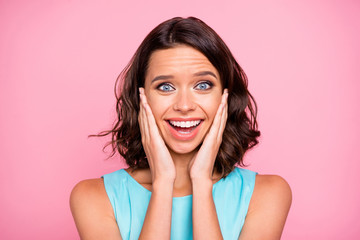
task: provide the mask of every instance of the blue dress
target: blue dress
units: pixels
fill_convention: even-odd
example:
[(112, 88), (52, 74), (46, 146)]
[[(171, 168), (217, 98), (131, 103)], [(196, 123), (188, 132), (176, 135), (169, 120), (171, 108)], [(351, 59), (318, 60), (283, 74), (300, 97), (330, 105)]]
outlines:
[[(124, 168), (119, 170), (102, 176), (104, 180), (105, 189), (112, 205), (117, 223), (123, 240), (134, 240), (139, 238), (142, 227), (146, 214), (147, 209), (152, 193), (135, 180)], [(212, 192), (218, 218), (222, 235), (225, 240), (237, 240), (240, 234), (247, 213), (250, 200), (254, 189), (256, 172), (249, 170), (236, 167), (227, 177), (220, 180), (214, 184)], [(192, 195), (188, 195), (181, 197), (173, 197), (171, 227), (171, 240), (187, 240), (193, 239), (192, 214)]]

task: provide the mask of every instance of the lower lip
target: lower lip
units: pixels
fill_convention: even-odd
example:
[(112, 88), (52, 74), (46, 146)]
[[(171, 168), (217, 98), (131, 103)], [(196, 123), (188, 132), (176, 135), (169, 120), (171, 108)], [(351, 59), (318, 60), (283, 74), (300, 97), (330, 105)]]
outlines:
[(195, 127), (191, 128), (185, 128), (188, 129), (192, 129), (188, 132), (177, 131), (169, 122), (170, 121), (166, 121), (170, 130), (170, 132), (174, 138), (185, 141), (186, 140), (190, 140), (194, 138), (195, 138), (203, 121), (199, 122), (201, 123)]

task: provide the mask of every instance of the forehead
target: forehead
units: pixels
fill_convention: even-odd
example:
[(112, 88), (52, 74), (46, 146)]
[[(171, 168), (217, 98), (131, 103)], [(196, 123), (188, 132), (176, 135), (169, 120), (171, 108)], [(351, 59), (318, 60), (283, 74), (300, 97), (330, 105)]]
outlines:
[(219, 80), (219, 74), (215, 67), (211, 63), (204, 54), (197, 50), (189, 46), (183, 45), (179, 45), (172, 48), (161, 50), (157, 50), (153, 52), (149, 60), (148, 70), (147, 73), (147, 77), (153, 77), (158, 74), (177, 74), (175, 73), (183, 74), (188, 73), (193, 74), (199, 71), (212, 71), (217, 77)]

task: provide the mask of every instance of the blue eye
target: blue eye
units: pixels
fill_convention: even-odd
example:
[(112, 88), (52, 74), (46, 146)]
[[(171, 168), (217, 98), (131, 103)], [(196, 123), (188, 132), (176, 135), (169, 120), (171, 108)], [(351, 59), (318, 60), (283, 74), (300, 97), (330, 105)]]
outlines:
[(209, 89), (214, 85), (210, 82), (203, 82), (199, 83), (196, 87), (197, 88), (200, 90), (207, 90)]
[(162, 83), (164, 84), (160, 84), (157, 88), (161, 90), (161, 91), (168, 92), (174, 90), (174, 89), (171, 85), (167, 83)]

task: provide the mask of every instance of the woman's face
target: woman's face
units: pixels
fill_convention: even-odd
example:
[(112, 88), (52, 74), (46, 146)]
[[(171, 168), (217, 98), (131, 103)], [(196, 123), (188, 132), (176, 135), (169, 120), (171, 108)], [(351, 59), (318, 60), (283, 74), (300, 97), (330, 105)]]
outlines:
[(219, 73), (206, 57), (202, 53), (191, 47), (184, 45), (180, 45), (173, 48), (153, 52), (149, 60), (149, 65), (145, 80), (145, 93), (160, 132), (169, 150), (181, 154), (189, 153), (195, 150), (203, 140), (210, 128), (220, 103), (222, 95), (222, 88)]

